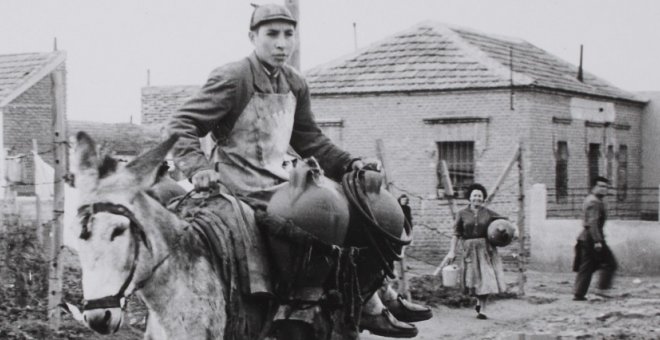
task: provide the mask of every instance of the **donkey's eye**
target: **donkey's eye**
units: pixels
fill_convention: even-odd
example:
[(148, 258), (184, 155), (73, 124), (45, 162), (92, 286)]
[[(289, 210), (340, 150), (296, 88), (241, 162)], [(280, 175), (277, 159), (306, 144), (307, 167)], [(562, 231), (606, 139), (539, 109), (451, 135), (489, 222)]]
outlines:
[(111, 235), (111, 241), (113, 241), (115, 237), (122, 235), (125, 232), (126, 228), (124, 227), (116, 227), (113, 231)]

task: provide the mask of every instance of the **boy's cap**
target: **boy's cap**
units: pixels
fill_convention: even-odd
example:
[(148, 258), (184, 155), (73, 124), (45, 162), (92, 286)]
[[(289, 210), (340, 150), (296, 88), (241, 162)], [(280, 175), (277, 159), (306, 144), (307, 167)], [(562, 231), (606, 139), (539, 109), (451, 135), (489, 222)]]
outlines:
[(264, 4), (256, 7), (253, 12), (250, 23), (250, 30), (254, 30), (260, 25), (266, 22), (278, 20), (286, 21), (291, 23), (296, 27), (297, 21), (293, 17), (290, 11), (285, 7), (280, 5), (274, 4)]

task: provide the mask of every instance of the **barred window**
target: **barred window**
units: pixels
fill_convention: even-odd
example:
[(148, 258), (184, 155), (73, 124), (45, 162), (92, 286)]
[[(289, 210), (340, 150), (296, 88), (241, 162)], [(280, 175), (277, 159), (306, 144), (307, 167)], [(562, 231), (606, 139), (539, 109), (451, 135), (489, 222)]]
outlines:
[[(468, 186), (474, 183), (475, 162), (474, 157), (474, 142), (470, 141), (455, 142), (437, 142), (439, 163), (443, 160), (446, 162), (450, 179), (451, 179), (456, 198), (466, 198), (467, 195), (466, 190)], [(444, 189), (442, 178), (442, 169), (439, 165), (437, 170), (438, 182), (438, 188)]]
[(565, 141), (560, 141), (557, 143), (556, 160), (556, 180), (555, 184), (556, 192), (556, 196), (557, 200), (566, 199), (568, 196), (568, 160), (569, 156), (567, 142)]
[(620, 145), (617, 156), (618, 165), (617, 174), (617, 199), (620, 201), (625, 201), (627, 194), (627, 174), (628, 154), (627, 145)]

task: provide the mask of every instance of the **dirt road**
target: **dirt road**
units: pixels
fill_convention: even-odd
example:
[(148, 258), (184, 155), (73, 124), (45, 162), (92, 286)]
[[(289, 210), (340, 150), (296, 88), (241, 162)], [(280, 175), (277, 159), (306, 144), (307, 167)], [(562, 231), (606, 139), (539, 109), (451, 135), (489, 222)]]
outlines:
[[(525, 297), (519, 298), (493, 301), (489, 306), (488, 311), (489, 320), (477, 320), (473, 307), (451, 308), (444, 306), (434, 307), (434, 319), (416, 324), (421, 332), (415, 339), (424, 340), (441, 339), (586, 339), (660, 339), (660, 278), (656, 277), (639, 278), (635, 277), (617, 277), (612, 298), (604, 298), (589, 294), (589, 301), (583, 302), (572, 301), (571, 289), (574, 277), (573, 273), (542, 273), (529, 271)], [(386, 338), (363, 333), (362, 340), (381, 340)]]

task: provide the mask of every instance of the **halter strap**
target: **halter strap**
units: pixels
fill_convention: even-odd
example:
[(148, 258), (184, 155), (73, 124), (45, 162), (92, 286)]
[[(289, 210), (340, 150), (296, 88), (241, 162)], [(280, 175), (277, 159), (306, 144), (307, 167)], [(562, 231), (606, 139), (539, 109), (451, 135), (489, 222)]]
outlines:
[(106, 212), (111, 214), (123, 216), (129, 219), (131, 233), (138, 235), (147, 248), (151, 251), (151, 247), (144, 231), (144, 227), (142, 225), (135, 217), (132, 211), (131, 211), (123, 205), (107, 202), (98, 202), (90, 204), (84, 205), (78, 208), (78, 216), (81, 216), (83, 220), (83, 225), (87, 225), (90, 217), (95, 214), (101, 212)]
[[(123, 216), (129, 219), (130, 223), (129, 227), (132, 236), (140, 238), (149, 251), (152, 251), (143, 227), (130, 210), (121, 204), (116, 204), (108, 202), (98, 202), (79, 207), (78, 211), (78, 215), (82, 217), (83, 221), (83, 225), (87, 225), (91, 216), (97, 213), (102, 212)], [(125, 297), (125, 291), (132, 281), (137, 265), (137, 261), (139, 254), (139, 242), (133, 240), (134, 247), (133, 258), (130, 273), (116, 294), (96, 299), (85, 301), (83, 305), (83, 311), (88, 310), (106, 308), (123, 308), (121, 299)], [(151, 274), (169, 257), (169, 254), (155, 266)], [(144, 279), (140, 284), (144, 284)]]

